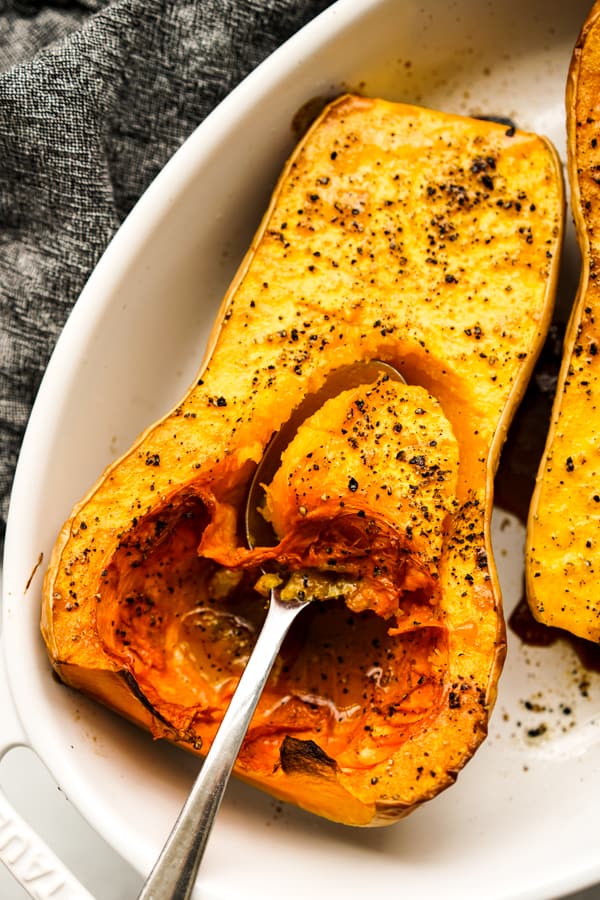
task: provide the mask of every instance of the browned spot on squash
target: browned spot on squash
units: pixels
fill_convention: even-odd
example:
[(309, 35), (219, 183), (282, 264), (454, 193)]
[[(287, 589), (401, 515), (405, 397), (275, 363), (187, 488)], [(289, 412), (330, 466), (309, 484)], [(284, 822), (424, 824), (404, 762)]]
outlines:
[(312, 739), (302, 740), (286, 735), (280, 747), (280, 755), (281, 767), (286, 774), (295, 773), (310, 775), (317, 775), (330, 774), (338, 768), (335, 760), (328, 756), (322, 748)]
[(171, 723), (167, 721), (161, 713), (148, 699), (144, 693), (140, 688), (134, 676), (129, 671), (123, 671), (118, 674), (125, 683), (131, 692), (142, 704), (149, 713), (155, 718), (170, 728), (172, 728)]

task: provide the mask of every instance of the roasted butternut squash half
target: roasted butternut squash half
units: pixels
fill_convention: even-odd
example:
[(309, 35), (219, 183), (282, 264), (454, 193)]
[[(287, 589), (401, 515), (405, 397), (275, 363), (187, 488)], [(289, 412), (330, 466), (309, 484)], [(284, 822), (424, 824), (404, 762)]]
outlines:
[(598, 97), (600, 93), (600, 3), (596, 3), (584, 25), (572, 57), (567, 86), (568, 172), (573, 213), (582, 262), (578, 290), (563, 343), (563, 356), (545, 449), (539, 468), (528, 520), (526, 579), (528, 601), (534, 617), (544, 624), (559, 627), (589, 640), (600, 641), (600, 318), (598, 274), (600, 259), (600, 118), (598, 112)]
[[(494, 473), (510, 419), (524, 391), (551, 316), (563, 221), (560, 164), (547, 141), (506, 126), (373, 99), (345, 95), (325, 109), (288, 161), (251, 249), (225, 299), (199, 376), (179, 404), (106, 471), (74, 510), (60, 534), (45, 578), (42, 629), (52, 664), (60, 678), (162, 737), (202, 754), (209, 747), (264, 617), (264, 580), (273, 569), (288, 591), (310, 590), (317, 599), (304, 610), (285, 641), (238, 758), (236, 773), (247, 781), (322, 816), (357, 826), (394, 821), (451, 784), (485, 736), (505, 649), (504, 621), (489, 535)], [(362, 359), (391, 362), (404, 376), (406, 384), (382, 377), (334, 395), (300, 425), (266, 489), (264, 512), (278, 537), (274, 545), (245, 546), (242, 523), (248, 486), (272, 436), (333, 371)]]

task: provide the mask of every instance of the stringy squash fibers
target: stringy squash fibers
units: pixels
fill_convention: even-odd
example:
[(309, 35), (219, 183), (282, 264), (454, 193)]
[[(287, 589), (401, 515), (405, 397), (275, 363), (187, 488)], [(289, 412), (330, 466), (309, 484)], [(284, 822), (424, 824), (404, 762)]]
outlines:
[[(225, 299), (200, 375), (179, 404), (106, 471), (64, 524), (45, 580), (42, 627), (52, 665), (60, 677), (160, 736), (201, 753), (210, 745), (264, 616), (264, 599), (255, 588), (262, 570), (275, 564), (328, 599), (310, 604), (293, 627), (266, 687), (237, 761), (237, 775), (277, 796), (332, 819), (362, 826), (396, 820), (450, 784), (485, 736), (505, 648), (504, 624), (490, 543), (493, 477), (510, 418), (523, 393), (549, 322), (561, 239), (563, 203), (560, 168), (553, 150), (544, 140), (503, 125), (347, 95), (325, 109), (286, 165), (258, 233)], [(241, 523), (247, 488), (270, 438), (307, 394), (317, 391), (331, 371), (356, 360), (387, 360), (400, 370), (408, 384), (382, 378), (334, 397), (300, 427), (267, 491), (266, 510), (281, 540), (275, 547), (245, 548)]]
[(528, 521), (526, 579), (528, 601), (534, 616), (543, 623), (565, 629), (579, 636), (596, 641), (600, 640), (600, 566), (598, 560), (600, 541), (600, 331), (598, 270), (600, 254), (598, 228), (600, 209), (600, 121), (597, 110), (600, 91), (600, 4), (596, 3), (585, 23), (573, 54), (567, 86), (568, 167), (573, 213), (582, 262), (579, 286), (563, 345), (563, 357), (545, 450), (539, 469)]

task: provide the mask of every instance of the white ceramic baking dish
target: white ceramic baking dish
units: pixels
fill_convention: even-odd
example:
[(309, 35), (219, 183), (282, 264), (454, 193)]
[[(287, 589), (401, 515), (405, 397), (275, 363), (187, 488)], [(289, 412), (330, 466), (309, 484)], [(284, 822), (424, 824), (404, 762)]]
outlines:
[[(53, 680), (38, 631), (41, 580), (55, 535), (73, 503), (135, 436), (179, 398), (196, 370), (219, 300), (256, 228), (275, 178), (294, 142), (293, 118), (306, 101), (350, 89), (462, 113), (503, 115), (550, 137), (564, 157), (564, 84), (573, 45), (590, 0), (446, 0), (339, 0), (254, 71), (189, 138), (137, 205), (109, 247), (79, 299), (59, 341), (37, 398), (21, 453), (11, 502), (4, 561), (0, 754), (19, 742), (31, 746), (91, 825), (142, 874), (148, 871), (174, 820), (200, 762), (162, 744)], [(549, 898), (599, 881), (600, 683), (593, 672), (584, 698), (572, 675), (577, 662), (567, 645), (528, 649), (510, 636), (509, 654), (489, 739), (449, 791), (406, 820), (384, 830), (353, 830), (318, 820), (235, 782), (230, 786), (199, 877), (204, 900), (326, 897), (335, 900), (387, 894), (415, 898)], [(86, 897), (6, 800), (0, 796), (0, 855), (34, 897)], [(493, 531), (507, 609), (516, 603), (522, 591), (522, 526), (498, 511)], [(563, 265), (562, 302), (570, 301), (577, 275), (577, 254), (569, 231)], [(531, 697), (544, 695), (546, 733), (543, 741), (529, 740), (540, 714)], [(36, 861), (46, 866), (46, 876), (32, 877)], [(571, 708), (570, 728), (564, 727), (560, 710)]]

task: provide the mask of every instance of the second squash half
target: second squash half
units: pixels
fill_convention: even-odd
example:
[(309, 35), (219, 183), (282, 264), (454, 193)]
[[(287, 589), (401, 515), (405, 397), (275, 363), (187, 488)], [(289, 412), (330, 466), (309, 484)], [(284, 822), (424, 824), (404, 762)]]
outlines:
[(598, 97), (600, 93), (600, 2), (595, 4), (583, 28), (572, 57), (566, 94), (568, 147), (568, 168), (573, 213), (582, 260), (579, 287), (564, 340), (563, 355), (546, 446), (539, 469), (528, 522), (526, 577), (528, 601), (534, 616), (544, 624), (561, 628), (592, 641), (600, 641), (600, 287), (598, 283), (600, 256), (600, 118), (598, 114)]

